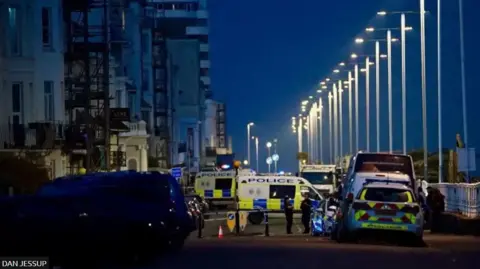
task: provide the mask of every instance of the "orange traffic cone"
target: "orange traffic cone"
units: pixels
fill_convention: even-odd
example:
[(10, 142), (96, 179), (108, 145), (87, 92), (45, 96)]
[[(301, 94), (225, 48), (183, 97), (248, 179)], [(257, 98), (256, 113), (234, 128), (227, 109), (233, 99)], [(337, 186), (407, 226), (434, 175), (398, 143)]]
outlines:
[(221, 238), (223, 238), (223, 231), (222, 226), (219, 226), (218, 236), (219, 240)]

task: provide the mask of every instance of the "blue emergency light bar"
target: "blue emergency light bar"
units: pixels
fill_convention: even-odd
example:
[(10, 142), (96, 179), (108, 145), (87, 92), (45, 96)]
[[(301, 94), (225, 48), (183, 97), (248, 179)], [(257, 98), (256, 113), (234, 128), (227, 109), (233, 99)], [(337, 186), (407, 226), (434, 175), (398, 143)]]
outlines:
[(409, 185), (410, 183), (410, 181), (408, 180), (397, 180), (379, 179), (365, 179), (365, 182), (362, 184), (365, 185), (373, 183), (387, 183), (385, 184), (393, 183)]

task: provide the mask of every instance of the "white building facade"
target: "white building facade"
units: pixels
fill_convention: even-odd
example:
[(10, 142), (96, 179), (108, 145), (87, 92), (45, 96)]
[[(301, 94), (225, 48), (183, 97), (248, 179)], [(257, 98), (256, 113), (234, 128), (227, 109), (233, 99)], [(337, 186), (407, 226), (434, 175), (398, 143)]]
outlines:
[[(65, 118), (64, 99), (64, 69), (62, 25), (61, 0), (0, 0), (0, 93), (2, 97), (0, 101), (0, 148), (4, 151), (13, 151), (26, 147), (42, 149), (45, 145), (45, 140), (39, 139), (40, 131), (37, 126), (50, 126), (52, 135), (60, 135), (59, 130)], [(58, 154), (53, 154), (46, 165), (50, 167), (54, 175), (63, 173), (63, 157)], [(53, 140), (51, 145), (53, 149)]]
[(2, 94), (0, 120), (1, 124), (26, 124), (39, 121), (64, 121), (64, 99), (63, 90), (64, 68), (63, 53), (62, 20), (60, 10), (60, 0), (46, 0), (42, 1), (28, 0), (0, 0), (0, 29), (1, 57), (2, 82), (0, 86)]

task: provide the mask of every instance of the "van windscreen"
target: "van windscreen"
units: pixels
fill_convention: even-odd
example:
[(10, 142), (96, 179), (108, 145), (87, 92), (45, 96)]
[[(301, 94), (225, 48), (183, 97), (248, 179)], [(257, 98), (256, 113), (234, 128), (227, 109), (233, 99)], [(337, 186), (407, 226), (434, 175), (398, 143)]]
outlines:
[(412, 179), (414, 178), (413, 163), (412, 165), (410, 157), (401, 155), (379, 154), (359, 154), (356, 161), (355, 165), (354, 172), (373, 172), (396, 173), (400, 173), (408, 175)]
[(277, 185), (270, 185), (270, 198), (273, 199), (283, 199), (288, 196), (291, 199), (295, 198), (295, 192), (296, 188), (295, 186)]
[(231, 189), (233, 180), (233, 178), (216, 178), (215, 181), (215, 189), (218, 190)]

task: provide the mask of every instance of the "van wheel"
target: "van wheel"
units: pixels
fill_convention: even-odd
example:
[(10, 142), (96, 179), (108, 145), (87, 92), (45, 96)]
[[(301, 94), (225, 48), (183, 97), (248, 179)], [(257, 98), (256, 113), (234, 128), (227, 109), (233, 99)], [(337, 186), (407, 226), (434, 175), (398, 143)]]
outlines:
[(262, 223), (264, 219), (264, 213), (262, 212), (253, 212), (248, 215), (248, 220), (251, 224), (256, 225), (258, 225)]

